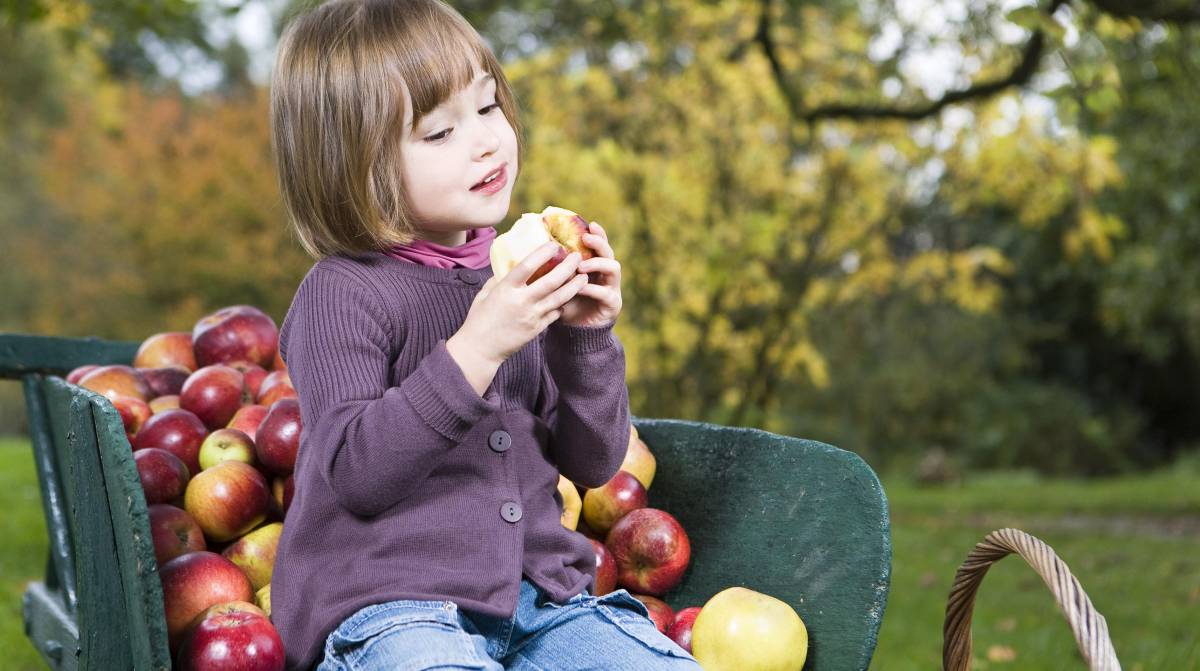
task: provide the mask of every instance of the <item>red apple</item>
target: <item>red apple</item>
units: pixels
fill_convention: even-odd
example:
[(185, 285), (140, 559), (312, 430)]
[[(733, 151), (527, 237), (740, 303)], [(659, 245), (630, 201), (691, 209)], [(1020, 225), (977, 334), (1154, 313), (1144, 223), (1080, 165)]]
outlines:
[(236, 361), (225, 364), (234, 368), (243, 373), (246, 389), (250, 399), (256, 399), (263, 381), (270, 373), (260, 365), (241, 361)]
[(230, 601), (252, 601), (254, 596), (248, 579), (238, 567), (221, 555), (207, 551), (196, 551), (179, 556), (162, 565), (160, 571), (170, 648), (176, 650), (188, 626), (197, 615), (211, 606)]
[(282, 641), (276, 629), (264, 614), (236, 609), (223, 612), (215, 612), (205, 615), (187, 633), (178, 653), (176, 667), (182, 671), (282, 671), (285, 667), (285, 653)]
[(166, 410), (175, 409), (179, 409), (179, 396), (176, 394), (157, 397), (148, 402), (153, 414), (161, 413)]
[(173, 366), (180, 366), (190, 373), (198, 367), (193, 352), (192, 335), (187, 332), (163, 332), (152, 335), (142, 342), (135, 355), (133, 366), (139, 368), (155, 368)]
[(169, 395), (178, 395), (191, 372), (181, 366), (169, 366), (154, 368), (135, 368), (143, 377), (149, 386), (151, 398)]
[(222, 364), (216, 364), (201, 368), (192, 374), (184, 384), (180, 394), (180, 406), (198, 416), (210, 430), (226, 426), (236, 412), (247, 400), (243, 374), (236, 369)]
[(149, 447), (158, 447), (170, 451), (183, 461), (192, 475), (200, 472), (198, 453), (207, 432), (205, 425), (194, 413), (184, 409), (172, 409), (153, 414), (145, 423), (135, 437), (133, 447), (135, 451)]
[(254, 443), (259, 463), (268, 471), (278, 474), (289, 473), (293, 470), (299, 448), (302, 430), (299, 401), (293, 398), (284, 398), (273, 404), (259, 426)]
[(238, 461), (224, 461), (200, 472), (189, 481), (184, 497), (184, 506), (201, 527), (207, 538), (217, 542), (229, 541), (248, 532), (264, 520), (268, 511), (270, 500), (270, 492), (265, 477), (254, 467)]
[(252, 587), (256, 592), (266, 585), (270, 583), (278, 544), (284, 525), (277, 522), (262, 526), (242, 536), (222, 551), (223, 555), (241, 568), (251, 582)]
[(198, 456), (201, 469), (204, 470), (224, 461), (237, 461), (251, 465), (255, 465), (255, 446), (251, 438), (241, 431), (236, 429), (222, 428), (211, 432), (204, 440), (201, 445)]
[(294, 475), (290, 472), (286, 477), (282, 476), (277, 476), (272, 479), (272, 495), (275, 506), (280, 519), (285, 518), (294, 494)]
[(662, 600), (652, 596), (634, 593), (632, 596), (641, 601), (646, 605), (649, 612), (650, 618), (658, 629), (665, 634), (674, 620), (674, 613), (670, 606)]
[(692, 630), (694, 622), (697, 616), (701, 612), (701, 607), (694, 606), (683, 609), (677, 612), (671, 624), (666, 633), (674, 641), (687, 652), (691, 653), (691, 648)]
[(617, 574), (617, 567), (613, 556), (602, 542), (595, 539), (590, 539), (596, 555), (596, 564), (597, 568), (592, 593), (596, 596), (601, 596), (616, 590)]
[(188, 553), (207, 549), (202, 530), (186, 511), (173, 505), (163, 503), (148, 505), (149, 525), (157, 563), (160, 567), (170, 560)]
[(118, 394), (111, 397), (110, 401), (121, 417), (126, 435), (132, 445), (136, 435), (153, 413), (149, 405), (144, 400)]
[(532, 283), (547, 273), (573, 252), (579, 252), (582, 260), (594, 257), (594, 251), (583, 243), (583, 237), (589, 230), (588, 222), (574, 212), (549, 205), (540, 213), (524, 213), (507, 232), (498, 236), (493, 242), (490, 251), (490, 259), (494, 277), (503, 277), (530, 254), (547, 242), (556, 242), (559, 246), (556, 255), (535, 270), (526, 283)]
[(119, 395), (129, 396), (145, 401), (151, 397), (149, 387), (139, 372), (132, 367), (123, 365), (108, 365), (99, 367), (82, 376), (78, 382), (79, 386), (83, 387), (105, 396), (111, 399)]
[(282, 370), (286, 370), (287, 366), (282, 357), (281, 352), (277, 349), (273, 364), (272, 365), (271, 370), (275, 371)]
[(89, 364), (73, 368), (68, 374), (65, 379), (68, 383), (78, 385), (80, 380), (88, 373), (100, 366), (93, 364)]
[(618, 471), (616, 475), (601, 487), (587, 490), (583, 497), (582, 515), (591, 529), (602, 534), (607, 533), (618, 520), (629, 512), (647, 506), (647, 493), (645, 488), (635, 476), (626, 471)]
[(258, 308), (247, 305), (237, 305), (222, 308), (200, 319), (195, 325), (192, 332), (193, 346), (198, 365), (203, 366), (240, 361), (256, 364), (264, 368), (272, 366), (278, 346), (278, 330), (273, 319)]
[(286, 369), (269, 373), (264, 379), (257, 395), (257, 403), (269, 407), (276, 401), (285, 398), (296, 398), (297, 394)]
[(267, 406), (255, 404), (241, 406), (231, 419), (226, 428), (236, 429), (246, 434), (251, 440), (255, 440), (257, 430), (269, 409)]
[(634, 592), (656, 596), (660, 596), (676, 586), (681, 581), (690, 561), (690, 541), (682, 526), (673, 516), (663, 510), (652, 508), (641, 508), (630, 512), (616, 522), (608, 534), (605, 544), (613, 554), (618, 568), (618, 584)]
[(185, 491), (190, 475), (186, 465), (175, 454), (160, 448), (147, 448), (133, 452), (133, 456), (147, 504), (169, 503), (180, 500)]

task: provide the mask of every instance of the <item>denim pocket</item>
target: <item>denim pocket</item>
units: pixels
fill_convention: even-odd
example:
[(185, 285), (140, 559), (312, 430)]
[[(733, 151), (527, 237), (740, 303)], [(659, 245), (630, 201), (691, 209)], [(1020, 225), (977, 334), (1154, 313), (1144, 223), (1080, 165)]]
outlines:
[(350, 669), (385, 669), (397, 671), (441, 665), (483, 669), (487, 666), (480, 660), (469, 635), (461, 627), (457, 618), (457, 608), (453, 603), (433, 601), (396, 601), (369, 607), (358, 612), (339, 627), (329, 636), (328, 651), (341, 658)]

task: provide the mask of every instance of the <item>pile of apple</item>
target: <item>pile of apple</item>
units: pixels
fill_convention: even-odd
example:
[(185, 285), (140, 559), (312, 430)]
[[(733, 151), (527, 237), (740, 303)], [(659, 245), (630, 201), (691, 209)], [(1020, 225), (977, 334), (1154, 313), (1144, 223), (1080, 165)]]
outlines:
[[(169, 643), (177, 668), (210, 671), (229, 669), (284, 669), (283, 643), (270, 621), (270, 585), (276, 550), (294, 488), (292, 475), (302, 428), (297, 395), (278, 351), (278, 329), (270, 316), (251, 305), (225, 307), (199, 320), (191, 332), (161, 332), (144, 340), (132, 365), (82, 366), (69, 372), (67, 381), (104, 395), (120, 413), (142, 484), (163, 591)], [(656, 458), (633, 426), (622, 468), (608, 483), (593, 489), (580, 487), (561, 475), (558, 488), (563, 502), (562, 524), (590, 538), (596, 557), (595, 596), (623, 588), (645, 604), (656, 627), (692, 654), (709, 671), (775, 669), (802, 669), (807, 653), (807, 631), (797, 613), (784, 601), (741, 587), (726, 588), (701, 605), (674, 611), (661, 597), (679, 585), (691, 560), (690, 540), (682, 525), (667, 511), (648, 507), (648, 492), (656, 472)]]
[(690, 562), (690, 541), (682, 525), (667, 511), (648, 507), (648, 491), (656, 472), (656, 458), (632, 425), (625, 459), (618, 473), (604, 485), (593, 489), (582, 488), (560, 475), (558, 489), (563, 501), (562, 525), (588, 536), (596, 553), (597, 569), (593, 593), (600, 596), (622, 587), (645, 604), (656, 627), (695, 657), (707, 671), (747, 671), (803, 668), (807, 653), (807, 631), (801, 619), (787, 603), (773, 597), (741, 587), (730, 587), (716, 594), (702, 606), (688, 606), (676, 612), (659, 597), (678, 586)]
[(106, 396), (121, 415), (145, 496), (162, 587), (169, 642), (176, 668), (211, 671), (218, 669), (284, 669), (284, 646), (270, 619), (270, 584), (276, 550), (293, 492), (292, 476), (302, 429), (297, 395), (278, 352), (278, 328), (271, 317), (253, 306), (226, 307), (200, 319), (191, 332), (161, 332), (146, 339), (138, 348), (133, 365), (86, 365), (70, 371), (66, 380)]

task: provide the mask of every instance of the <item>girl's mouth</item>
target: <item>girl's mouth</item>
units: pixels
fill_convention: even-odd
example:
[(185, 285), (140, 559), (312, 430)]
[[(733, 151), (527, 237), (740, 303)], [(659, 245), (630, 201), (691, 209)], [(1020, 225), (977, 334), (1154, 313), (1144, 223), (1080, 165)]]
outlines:
[(485, 182), (475, 186), (470, 189), (472, 192), (484, 194), (493, 194), (501, 190), (507, 183), (507, 167), (505, 164), (490, 182)]

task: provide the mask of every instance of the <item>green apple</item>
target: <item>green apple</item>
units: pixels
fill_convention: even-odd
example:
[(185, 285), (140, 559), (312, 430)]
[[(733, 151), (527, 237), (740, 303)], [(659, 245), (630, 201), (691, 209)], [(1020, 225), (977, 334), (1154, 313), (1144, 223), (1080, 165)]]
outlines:
[(224, 461), (237, 461), (251, 465), (255, 465), (255, 445), (248, 435), (241, 430), (229, 428), (222, 428), (211, 432), (205, 438), (201, 444), (198, 455), (199, 464), (202, 471)]

